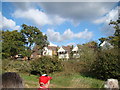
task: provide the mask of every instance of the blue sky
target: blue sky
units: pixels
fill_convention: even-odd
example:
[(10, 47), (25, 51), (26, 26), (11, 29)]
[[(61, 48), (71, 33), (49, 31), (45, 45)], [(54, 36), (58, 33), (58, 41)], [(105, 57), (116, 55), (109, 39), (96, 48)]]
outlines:
[(0, 25), (0, 28), (1, 26), (3, 30), (20, 30), (23, 23), (29, 25), (35, 26), (39, 28), (44, 34), (47, 34), (49, 42), (50, 42), (59, 46), (64, 45), (78, 44), (82, 44), (90, 41), (94, 41), (98, 42), (98, 39), (102, 37), (106, 37), (110, 35), (113, 35), (114, 31), (112, 27), (109, 25), (108, 24), (110, 20), (116, 20), (118, 17), (118, 2), (35, 2), (37, 3), (29, 2), (2, 2), (2, 12), (0, 12), (0, 14), (2, 17), (2, 25)]

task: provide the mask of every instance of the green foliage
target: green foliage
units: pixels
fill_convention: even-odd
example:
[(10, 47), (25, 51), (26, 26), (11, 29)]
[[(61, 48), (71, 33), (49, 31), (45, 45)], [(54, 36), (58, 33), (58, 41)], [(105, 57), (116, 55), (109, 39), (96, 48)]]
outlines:
[(8, 59), (3, 59), (2, 62), (2, 68), (3, 72), (5, 71), (9, 71), (24, 72), (29, 73), (33, 71), (41, 73), (41, 74), (46, 73), (50, 73), (58, 71), (61, 71), (62, 69), (62, 65), (60, 61), (56, 58), (46, 57), (42, 57), (36, 60), (30, 61), (19, 61)]
[(21, 35), (21, 33), (16, 30), (12, 31), (2, 31), (2, 52), (3, 58), (6, 57), (4, 58), (11, 56), (18, 54), (19, 54), (20, 50), (21, 52), (24, 51), (25, 47), (24, 45), (25, 43), (25, 39), (23, 35)]
[(120, 56), (116, 49), (112, 49), (108, 50), (105, 50), (98, 53), (98, 57), (94, 63), (93, 63), (90, 71), (93, 76), (98, 78), (103, 79), (113, 78), (120, 79), (120, 62), (119, 58)]
[(83, 64), (83, 72), (88, 72), (90, 69), (94, 61), (96, 60), (97, 56), (97, 50), (95, 50), (92, 48), (90, 48), (86, 46), (82, 46), (82, 47), (79, 53), (80, 55), (79, 62), (80, 60)]
[(17, 54), (22, 54), (24, 56), (30, 57), (30, 56), (32, 52), (31, 48), (35, 45), (39, 46), (39, 48), (43, 48), (43, 46), (48, 45), (47, 37), (46, 35), (42, 35), (44, 34), (37, 28), (32, 26), (28, 26), (24, 24), (23, 23), (22, 28), (19, 33), (17, 30), (9, 31), (10, 30), (5, 31), (1, 31), (2, 35), (2, 37), (0, 39), (2, 43), (2, 54), (3, 58), (7, 58), (11, 56), (13, 56)]
[(62, 66), (60, 61), (56, 58), (52, 57), (54, 58), (50, 57), (42, 57), (38, 59), (31, 62), (31, 71), (35, 71), (41, 73), (39, 74), (48, 73), (46, 74), (58, 71), (61, 71), (62, 70)]
[(120, 19), (119, 19), (115, 21), (110, 21), (109, 25), (113, 25), (113, 27), (115, 31), (113, 38), (112, 37), (111, 41), (115, 47), (116, 47), (120, 48)]
[(120, 62), (119, 58), (120, 56), (119, 54), (120, 48), (116, 48), (104, 50), (98, 49), (95, 50), (91, 48), (84, 46), (82, 46), (80, 52), (79, 51), (80, 57), (79, 62), (84, 63), (80, 65), (82, 67), (80, 68), (79, 66), (80, 73), (82, 73), (84, 75), (91, 76), (95, 78), (103, 79), (114, 78), (120, 79), (119, 76), (120, 78)]
[(63, 70), (62, 74), (64, 74), (66, 76), (70, 76), (76, 74), (74, 73), (78, 73), (78, 74), (82, 72), (83, 72), (84, 68), (83, 65), (84, 67), (84, 62), (80, 61), (77, 59), (71, 59), (73, 60), (65, 61), (62, 62)]
[(88, 47), (92, 46), (97, 47), (98, 44), (96, 43), (98, 42), (93, 41), (83, 44), (84, 46), (88, 46)]
[(28, 61), (17, 61), (9, 59), (6, 59), (2, 60), (2, 71), (5, 72), (10, 71), (23, 72), (30, 72), (31, 69), (30, 64)]
[(26, 41), (29, 49), (32, 48), (30, 47), (34, 45), (33, 44), (40, 46), (38, 47), (41, 48), (46, 45), (48, 45), (47, 36), (46, 35), (42, 35), (44, 34), (36, 27), (32, 26), (28, 26), (25, 24), (23, 24), (22, 27), (21, 33), (26, 37)]
[(109, 24), (110, 26), (111, 24), (115, 26), (112, 27), (116, 30), (115, 31), (114, 35), (116, 36), (120, 36), (120, 28), (119, 23), (120, 25), (120, 19), (119, 19), (115, 21), (113, 21), (111, 20)]

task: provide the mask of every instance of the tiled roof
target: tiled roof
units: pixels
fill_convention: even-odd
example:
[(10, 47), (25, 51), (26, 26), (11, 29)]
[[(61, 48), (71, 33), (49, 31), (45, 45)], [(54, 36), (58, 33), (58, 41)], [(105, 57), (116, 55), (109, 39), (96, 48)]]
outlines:
[(56, 51), (58, 47), (54, 46), (48, 46), (47, 48), (51, 50)]
[(62, 46), (64, 50), (68, 51), (69, 53), (71, 51), (72, 47), (73, 46)]

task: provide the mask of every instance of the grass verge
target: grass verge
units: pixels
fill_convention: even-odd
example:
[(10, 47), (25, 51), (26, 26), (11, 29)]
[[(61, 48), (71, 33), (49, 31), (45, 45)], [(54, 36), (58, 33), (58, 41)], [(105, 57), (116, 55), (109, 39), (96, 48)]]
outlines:
[[(88, 77), (83, 76), (78, 74), (69, 75), (65, 75), (61, 73), (56, 73), (49, 75), (52, 76), (53, 80), (52, 78), (50, 88), (101, 88), (103, 87), (103, 83), (105, 83), (101, 80), (95, 79)], [(39, 86), (39, 82), (38, 84), (39, 78), (39, 77), (35, 75), (21, 74), (20, 74), (24, 81), (25, 87), (28, 88), (38, 88)]]

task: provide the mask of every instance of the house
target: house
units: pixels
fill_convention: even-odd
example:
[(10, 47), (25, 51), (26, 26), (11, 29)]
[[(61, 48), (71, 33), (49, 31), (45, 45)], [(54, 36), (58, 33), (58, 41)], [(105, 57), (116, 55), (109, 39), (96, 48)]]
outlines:
[(75, 46), (72, 50), (73, 58), (79, 58), (80, 57), (79, 50), (78, 46)]
[(112, 46), (108, 41), (104, 41), (104, 42), (100, 44), (100, 48), (101, 47), (104, 49), (109, 49), (113, 48), (113, 44)]
[(43, 51), (36, 46), (33, 48), (33, 51), (30, 57), (30, 59), (34, 59), (39, 58), (42, 56), (41, 52)]
[(33, 51), (33, 52), (30, 57), (30, 59), (40, 58), (41, 56), (41, 54), (37, 51)]
[(70, 46), (62, 46), (62, 48), (61, 46), (57, 52), (58, 52), (58, 58), (61, 59), (69, 59), (70, 55), (69, 55), (71, 51), (72, 47)]
[(59, 47), (53, 46), (47, 46), (49, 47), (44, 47), (43, 50), (43, 56), (52, 56), (57, 55), (57, 48)]

